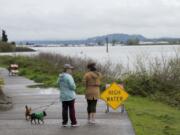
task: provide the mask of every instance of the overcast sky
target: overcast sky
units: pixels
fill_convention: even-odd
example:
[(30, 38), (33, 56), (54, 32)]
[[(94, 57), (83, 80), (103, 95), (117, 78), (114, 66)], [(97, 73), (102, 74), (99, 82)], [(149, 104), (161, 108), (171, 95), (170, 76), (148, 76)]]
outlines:
[(52, 40), (57, 39), (61, 40), (66, 39), (83, 39), (89, 37), (114, 33), (141, 34), (149, 38), (154, 38), (166, 36), (173, 37), (180, 37), (180, 0), (0, 0), (0, 29), (6, 29), (10, 41), (11, 40), (35, 40), (39, 39), (41, 40), (48, 39)]

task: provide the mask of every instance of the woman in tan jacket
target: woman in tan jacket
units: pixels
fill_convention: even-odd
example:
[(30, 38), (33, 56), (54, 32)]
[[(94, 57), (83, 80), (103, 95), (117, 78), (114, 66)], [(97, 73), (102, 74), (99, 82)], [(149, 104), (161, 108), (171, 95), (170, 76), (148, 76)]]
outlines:
[(98, 72), (97, 71), (95, 65), (97, 64), (93, 63), (89, 63), (87, 66), (87, 67), (89, 70), (84, 76), (85, 88), (86, 86), (85, 96), (87, 100), (87, 105), (88, 121), (90, 123), (95, 123), (95, 117), (97, 101), (100, 95), (100, 84), (101, 74)]

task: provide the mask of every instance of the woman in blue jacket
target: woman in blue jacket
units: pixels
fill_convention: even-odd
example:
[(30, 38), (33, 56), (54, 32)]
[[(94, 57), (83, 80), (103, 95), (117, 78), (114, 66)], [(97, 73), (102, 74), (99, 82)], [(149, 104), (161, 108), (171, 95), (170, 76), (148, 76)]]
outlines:
[(71, 126), (76, 127), (74, 126), (78, 126), (77, 123), (76, 117), (75, 114), (75, 107), (74, 107), (76, 95), (75, 91), (76, 87), (74, 80), (71, 74), (72, 74), (72, 72), (73, 66), (72, 66), (69, 64), (65, 64), (64, 67), (64, 72), (59, 75), (58, 82), (59, 87), (60, 91), (60, 100), (62, 103), (62, 116), (63, 120), (62, 124), (65, 128), (67, 126), (68, 122), (68, 108), (69, 110), (69, 114), (71, 122)]

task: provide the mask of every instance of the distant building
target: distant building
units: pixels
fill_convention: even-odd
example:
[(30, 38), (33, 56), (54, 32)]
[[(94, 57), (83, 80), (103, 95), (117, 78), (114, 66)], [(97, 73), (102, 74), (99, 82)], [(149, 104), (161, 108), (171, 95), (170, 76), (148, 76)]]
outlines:
[(139, 44), (142, 45), (156, 45), (161, 44), (159, 45), (164, 44), (169, 44), (169, 42), (167, 41), (140, 41)]
[(169, 42), (167, 41), (159, 41), (154, 43), (158, 44), (169, 44)]
[(145, 45), (143, 44), (148, 45), (155, 44), (155, 42), (147, 42), (141, 41), (139, 42), (140, 46), (141, 44)]

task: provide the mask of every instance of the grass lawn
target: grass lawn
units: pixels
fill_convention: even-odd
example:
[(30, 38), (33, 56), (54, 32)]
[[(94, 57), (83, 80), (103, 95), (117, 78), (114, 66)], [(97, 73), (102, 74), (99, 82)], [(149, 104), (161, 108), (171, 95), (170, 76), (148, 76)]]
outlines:
[(126, 109), (134, 127), (136, 135), (180, 135), (180, 110), (177, 109), (169, 106), (165, 104), (155, 101), (149, 100), (151, 99), (146, 98), (131, 96), (130, 96), (128, 100), (125, 103)]

